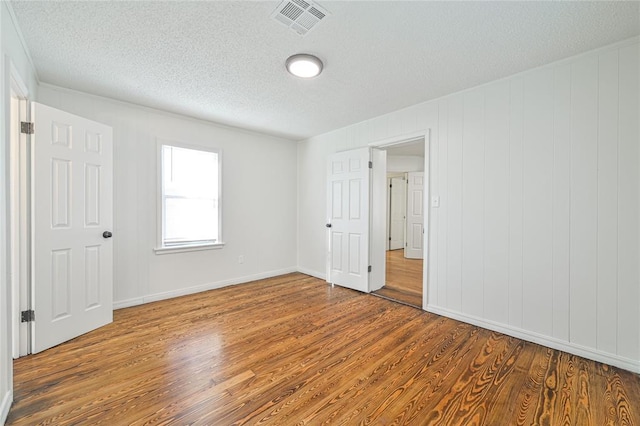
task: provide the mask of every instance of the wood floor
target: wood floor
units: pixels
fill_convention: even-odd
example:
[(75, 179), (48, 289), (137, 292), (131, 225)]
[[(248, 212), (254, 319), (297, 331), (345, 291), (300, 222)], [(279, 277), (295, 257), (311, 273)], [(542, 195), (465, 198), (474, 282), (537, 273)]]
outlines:
[(36, 355), (15, 361), (15, 402), (7, 418), (10, 425), (56, 424), (157, 425), (325, 424), (338, 425), (370, 424), (515, 425), (640, 425), (640, 376), (632, 373), (439, 316), (373, 296), (338, 287), (301, 274), (290, 275), (115, 311), (115, 323)]
[(422, 307), (423, 267), (423, 261), (420, 259), (405, 259), (403, 250), (391, 250), (386, 252), (386, 282), (384, 287), (374, 292), (374, 294), (420, 308)]

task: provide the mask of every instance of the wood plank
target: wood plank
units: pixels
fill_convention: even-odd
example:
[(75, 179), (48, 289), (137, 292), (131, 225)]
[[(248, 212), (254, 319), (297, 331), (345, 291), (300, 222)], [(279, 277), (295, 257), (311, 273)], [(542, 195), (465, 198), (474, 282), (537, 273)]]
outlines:
[(614, 50), (600, 55), (598, 73), (598, 132), (597, 149), (598, 153), (597, 190), (597, 324), (597, 349), (601, 351), (616, 354), (617, 348), (617, 304), (618, 278), (617, 274), (618, 246), (618, 146), (619, 99), (618, 94), (618, 51)]
[(619, 104), (618, 177), (618, 270), (617, 354), (630, 359), (640, 359), (640, 270), (638, 266), (640, 255), (640, 175), (640, 149), (638, 141), (640, 137), (640, 76), (640, 63), (638, 43), (619, 49)]
[(449, 114), (448, 121), (448, 143), (447, 156), (448, 160), (447, 193), (447, 199), (440, 202), (447, 202), (447, 252), (446, 256), (447, 272), (447, 289), (446, 294), (447, 308), (457, 312), (461, 312), (462, 302), (462, 215), (463, 210), (462, 199), (463, 147), (464, 99), (462, 95), (454, 95), (448, 99)]
[(549, 107), (553, 102), (553, 69), (544, 69), (528, 75), (524, 79), (523, 136), (523, 289), (522, 295), (524, 302), (522, 306), (523, 316), (522, 328), (545, 335), (552, 334), (552, 228), (552, 209), (553, 141), (553, 109)]
[(635, 374), (348, 289), (328, 286), (324, 281), (300, 274), (287, 275), (115, 311), (114, 323), (39, 354), (15, 360), (15, 402), (8, 415), (8, 425), (133, 424), (409, 424), (629, 424), (640, 424), (640, 376)]
[(552, 269), (553, 291), (552, 301), (553, 309), (553, 337), (566, 341), (569, 341), (569, 303), (570, 227), (570, 154), (571, 72), (570, 64), (559, 65), (554, 70), (554, 102), (553, 106), (554, 116), (553, 152), (552, 227), (553, 244), (552, 251)]
[(597, 273), (597, 135), (598, 113), (598, 57), (585, 57), (571, 64), (572, 81), (571, 96), (571, 210), (570, 283), (570, 342), (587, 347), (596, 347), (596, 339), (597, 323), (596, 319), (597, 305), (596, 283)]
[(386, 252), (386, 279), (385, 286), (376, 291), (372, 292), (372, 294), (420, 308), (422, 307), (423, 280), (423, 259), (408, 259), (403, 257), (404, 250), (390, 250)]
[(485, 125), (486, 129), (485, 148), (485, 168), (484, 229), (484, 250), (485, 254), (484, 265), (484, 315), (490, 320), (508, 324), (508, 271), (509, 211), (508, 213), (509, 120), (510, 83), (502, 82), (486, 87), (485, 92)]
[(473, 316), (483, 318), (484, 314), (484, 245), (485, 241), (484, 228), (484, 178), (485, 166), (484, 162), (485, 138), (484, 118), (485, 110), (484, 106), (485, 98), (484, 90), (479, 90), (464, 93), (464, 113), (462, 151), (462, 221), (461, 225), (462, 237), (462, 256), (461, 307), (460, 312)]
[(509, 273), (508, 277), (509, 289), (509, 324), (516, 327), (522, 327), (523, 289), (523, 107), (524, 85), (522, 77), (517, 77), (510, 82), (509, 153), (509, 183), (508, 187), (509, 211)]

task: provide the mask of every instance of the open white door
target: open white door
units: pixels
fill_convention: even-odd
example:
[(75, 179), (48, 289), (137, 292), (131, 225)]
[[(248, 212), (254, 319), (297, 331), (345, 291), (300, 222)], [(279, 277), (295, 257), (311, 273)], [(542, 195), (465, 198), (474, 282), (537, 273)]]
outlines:
[(32, 167), (32, 271), (33, 308), (35, 317), (32, 332), (32, 352), (36, 353), (112, 322), (113, 248), (111, 234), (113, 224), (112, 195), (112, 128), (38, 103), (32, 103), (31, 118), (34, 124)]
[(407, 239), (404, 254), (405, 258), (419, 259), (423, 259), (423, 246), (424, 234), (423, 230), (424, 218), (424, 172), (409, 172), (407, 177), (408, 181), (407, 200)]
[(405, 248), (405, 224), (407, 203), (406, 199), (407, 187), (405, 178), (401, 177), (394, 177), (390, 179), (389, 191), (390, 193), (389, 201), (390, 205), (390, 215), (389, 250), (395, 250)]
[(369, 244), (369, 235), (370, 217), (369, 212), (370, 178), (370, 148), (362, 148), (338, 153), (331, 155), (328, 162), (327, 211), (327, 226), (329, 235), (328, 268), (327, 282), (364, 292), (368, 292)]

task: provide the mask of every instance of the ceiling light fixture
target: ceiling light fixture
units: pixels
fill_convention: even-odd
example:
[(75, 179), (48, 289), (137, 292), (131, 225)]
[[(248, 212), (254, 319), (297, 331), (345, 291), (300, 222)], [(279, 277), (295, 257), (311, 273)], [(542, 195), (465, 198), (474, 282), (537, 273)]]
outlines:
[(323, 68), (323, 62), (318, 58), (309, 54), (297, 54), (288, 58), (286, 62), (286, 67), (289, 73), (300, 78), (310, 78), (315, 77), (320, 74)]

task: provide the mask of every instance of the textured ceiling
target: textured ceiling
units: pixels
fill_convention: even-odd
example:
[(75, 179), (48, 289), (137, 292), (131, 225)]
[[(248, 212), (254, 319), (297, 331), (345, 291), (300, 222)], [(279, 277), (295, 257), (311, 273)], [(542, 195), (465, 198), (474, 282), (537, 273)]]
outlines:
[[(11, 1), (41, 82), (153, 107), (208, 120), (295, 139), (306, 138), (611, 43), (640, 34), (639, 2), (438, 2), (363, 1), (341, 2), (319, 1), (331, 14), (304, 38), (269, 18), (279, 2), (118, 1), (114, 2)], [(326, 64), (322, 75), (312, 80), (300, 80), (287, 74), (283, 65), (288, 56), (300, 52), (317, 54)]]

